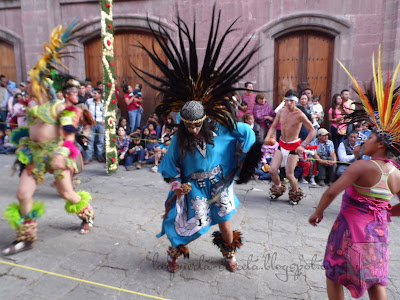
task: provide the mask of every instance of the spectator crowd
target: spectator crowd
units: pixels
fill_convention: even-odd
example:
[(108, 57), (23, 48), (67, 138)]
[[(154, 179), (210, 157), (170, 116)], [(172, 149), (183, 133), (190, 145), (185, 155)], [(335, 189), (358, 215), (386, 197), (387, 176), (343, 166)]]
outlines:
[[(333, 96), (329, 107), (322, 107), (319, 96), (314, 96), (312, 88), (307, 88), (299, 92), (297, 107), (305, 114), (316, 130), (316, 136), (303, 155), (299, 156), (295, 172), (295, 176), (300, 183), (315, 186), (329, 185), (339, 177), (351, 163), (358, 159), (370, 159), (363, 155), (360, 147), (365, 139), (369, 137), (371, 130), (369, 121), (347, 125), (345, 117), (355, 109), (355, 104), (350, 98), (350, 91), (345, 89)], [(142, 84), (136, 83), (135, 88), (124, 81), (121, 86), (124, 93), (123, 97), (127, 108), (127, 118), (118, 113), (119, 119), (117, 129), (117, 144), (119, 156), (119, 164), (125, 166), (127, 171), (138, 169), (147, 164), (152, 166), (151, 171), (156, 172), (161, 161), (168, 149), (169, 142), (177, 127), (177, 116), (169, 115), (163, 120), (154, 113), (143, 123), (142, 117), (143, 111)], [(236, 93), (233, 98), (237, 109), (236, 117), (238, 122), (244, 122), (249, 124), (255, 133), (257, 141), (264, 144), (261, 150), (263, 155), (256, 172), (254, 179), (261, 180), (266, 180), (270, 179), (269, 169), (272, 158), (279, 145), (280, 129), (279, 123), (272, 144), (264, 139), (277, 113), (284, 105), (284, 101), (275, 108), (270, 105), (266, 94), (262, 92), (254, 92), (254, 85), (250, 82), (246, 82), (244, 86), (247, 90), (243, 94)], [(90, 77), (82, 82), (78, 95), (79, 101), (77, 105), (88, 110), (94, 121), (92, 125), (80, 125), (80, 131), (81, 139), (78, 146), (82, 152), (84, 164), (90, 164), (94, 159), (104, 163), (104, 98), (103, 83), (100, 81), (93, 87)], [(30, 96), (26, 89), (26, 85), (24, 81), (18, 85), (4, 75), (0, 75), (0, 101), (1, 105), (0, 140), (0, 154), (6, 154), (15, 152), (15, 147), (9, 141), (12, 129), (27, 125), (26, 109)], [(308, 131), (302, 126), (299, 137), (303, 140), (307, 137)], [(57, 90), (57, 101), (64, 101), (62, 93)], [(285, 169), (281, 169), (280, 174), (282, 181), (285, 176)], [(329, 122), (329, 128), (321, 127)]]
[[(306, 88), (299, 92), (297, 108), (304, 113), (315, 129), (316, 135), (303, 154), (299, 156), (294, 174), (301, 184), (309, 184), (315, 187), (329, 185), (342, 175), (346, 168), (357, 159), (370, 159), (362, 154), (362, 142), (369, 137), (371, 130), (368, 120), (350, 125), (346, 124), (346, 118), (355, 108), (356, 103), (350, 99), (350, 91), (344, 88), (340, 93), (333, 96), (329, 107), (322, 107), (319, 96), (314, 96), (312, 88)], [(241, 96), (237, 94), (234, 98), (238, 107), (237, 120), (249, 124), (255, 133), (257, 140), (264, 143), (262, 147), (263, 157), (256, 172), (255, 178), (262, 180), (270, 179), (269, 169), (272, 158), (279, 145), (280, 131), (280, 124), (277, 125), (276, 133), (272, 141), (264, 141), (269, 128), (274, 120), (278, 111), (285, 105), (284, 101), (274, 109), (268, 102), (266, 94), (253, 92), (253, 84), (248, 82), (244, 85), (247, 91)], [(309, 132), (303, 125), (298, 136), (304, 141)], [(285, 169), (281, 167), (280, 172), (281, 181), (285, 179)], [(329, 128), (321, 127), (329, 122)]]

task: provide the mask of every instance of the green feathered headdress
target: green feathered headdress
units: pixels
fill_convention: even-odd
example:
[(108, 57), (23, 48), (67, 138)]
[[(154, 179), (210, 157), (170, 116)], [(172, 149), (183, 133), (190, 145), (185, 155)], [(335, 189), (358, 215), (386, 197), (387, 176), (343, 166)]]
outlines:
[(67, 28), (64, 28), (60, 25), (53, 29), (50, 39), (50, 42), (43, 45), (44, 52), (43, 52), (41, 57), (34, 67), (30, 70), (29, 75), (31, 76), (32, 86), (32, 93), (39, 103), (43, 103), (44, 99), (42, 94), (50, 94), (54, 99), (54, 92), (61, 84), (58, 79), (56, 69), (60, 67), (68, 68), (61, 62), (62, 58), (70, 56), (69, 52), (66, 51), (66, 48), (74, 44), (74, 40), (79, 37), (77, 34), (77, 29), (78, 21), (74, 20)]

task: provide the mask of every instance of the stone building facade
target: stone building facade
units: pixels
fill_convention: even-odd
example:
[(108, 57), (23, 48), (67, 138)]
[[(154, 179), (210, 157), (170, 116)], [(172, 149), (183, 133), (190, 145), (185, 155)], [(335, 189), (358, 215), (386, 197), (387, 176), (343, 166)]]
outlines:
[[(249, 37), (253, 46), (261, 46), (258, 55), (253, 62), (263, 60), (241, 83), (252, 81), (257, 89), (266, 91), (270, 102), (276, 104), (281, 93), (278, 89), (296, 88), (300, 85), (314, 87), (311, 80), (320, 80), (324, 82), (316, 92), (324, 95), (325, 106), (329, 105), (331, 95), (345, 88), (350, 88), (350, 81), (335, 60), (341, 60), (360, 81), (369, 81), (371, 77), (371, 56), (373, 52), (377, 53), (380, 43), (383, 49), (382, 60), (384, 69), (393, 69), (400, 60), (400, 4), (398, 0), (250, 0), (243, 1), (227, 0), (216, 0), (217, 8), (222, 10), (222, 27), (226, 28), (236, 17), (240, 16), (236, 26), (239, 30), (230, 36), (222, 55), (226, 55), (230, 49)], [(75, 55), (76, 59), (67, 61), (71, 73), (81, 79), (90, 76), (100, 78), (102, 74), (88, 74), (88, 68), (90, 56), (91, 43), (100, 37), (100, 8), (97, 0), (0, 0), (0, 50), (8, 55), (8, 61), (4, 61), (4, 56), (0, 54), (0, 72), (7, 72), (12, 64), (10, 57), (14, 56), (14, 72), (9, 77), (18, 82), (25, 80), (27, 72), (38, 59), (38, 53), (42, 52), (42, 44), (47, 41), (52, 29), (59, 24), (67, 24), (76, 18), (80, 20), (83, 37), (79, 41), (81, 47)], [(148, 33), (146, 15), (153, 26), (158, 21), (170, 28), (171, 35), (176, 38), (176, 33), (173, 22), (178, 8), (182, 18), (190, 24), (195, 16), (197, 23), (197, 33), (199, 52), (205, 47), (214, 0), (128, 0), (115, 0), (113, 10), (116, 34), (121, 33), (121, 41), (134, 38), (137, 33), (144, 34)], [(132, 80), (137, 80), (133, 75), (120, 73), (118, 80), (122, 80), (124, 76)], [(121, 65), (129, 64), (129, 55), (122, 58)], [(315, 81), (315, 86), (320, 84)]]

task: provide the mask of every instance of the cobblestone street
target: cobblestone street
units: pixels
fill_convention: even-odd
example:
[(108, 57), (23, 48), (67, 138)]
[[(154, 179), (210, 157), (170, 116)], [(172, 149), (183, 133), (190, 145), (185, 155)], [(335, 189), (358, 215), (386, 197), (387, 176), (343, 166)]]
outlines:
[[(148, 167), (128, 172), (123, 168), (111, 176), (105, 175), (105, 166), (93, 161), (80, 176), (82, 182), (78, 189), (89, 191), (93, 197), (92, 204), (95, 210), (95, 227), (86, 237), (78, 233), (80, 222), (76, 216), (65, 214), (64, 202), (50, 185), (53, 176), (46, 175), (46, 182), (39, 187), (33, 198), (45, 202), (47, 212), (39, 219), (38, 238), (34, 249), (1, 259), (0, 267), (1, 281), (0, 292), (2, 299), (145, 299), (151, 296), (173, 299), (327, 299), (322, 261), (329, 231), (337, 215), (341, 202), (339, 198), (327, 209), (325, 217), (317, 229), (308, 224), (308, 220), (325, 188), (310, 188), (306, 185), (300, 185), (307, 196), (295, 207), (289, 205), (287, 193), (277, 201), (270, 201), (268, 197), (269, 182), (253, 181), (245, 185), (235, 185), (236, 192), (242, 204), (233, 219), (233, 228), (242, 231), (244, 244), (237, 253), (238, 267), (237, 273), (230, 273), (225, 269), (220, 251), (212, 244), (211, 234), (216, 228), (189, 245), (190, 259), (180, 260), (180, 270), (172, 276), (166, 269), (166, 249), (170, 246), (166, 237), (156, 238), (161, 228), (161, 217), (164, 212), (163, 206), (169, 187), (158, 173), (152, 173)], [(390, 275), (387, 290), (389, 299), (400, 299), (400, 276), (397, 271), (400, 266), (400, 220), (394, 218), (390, 228)], [(0, 155), (2, 190), (0, 197), (0, 209), (2, 213), (10, 202), (15, 201), (18, 179), (17, 174), (10, 178), (10, 171), (15, 155)], [(6, 264), (4, 262), (16, 264), (132, 291), (136, 294), (51, 275)], [(14, 239), (14, 233), (5, 219), (0, 219), (1, 236), (0, 246), (4, 247)], [(350, 299), (350, 293), (345, 289), (346, 299)], [(369, 299), (366, 293), (362, 299)]]

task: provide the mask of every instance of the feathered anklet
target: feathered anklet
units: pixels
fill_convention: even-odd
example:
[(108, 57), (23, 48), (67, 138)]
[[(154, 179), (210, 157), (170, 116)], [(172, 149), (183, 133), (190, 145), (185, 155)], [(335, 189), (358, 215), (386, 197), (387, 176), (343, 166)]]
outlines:
[(233, 241), (230, 243), (225, 243), (222, 237), (222, 235), (220, 231), (216, 231), (212, 234), (213, 238), (213, 244), (217, 246), (220, 250), (223, 256), (227, 258), (232, 258), (235, 254), (237, 250), (238, 249), (243, 245), (242, 242), (242, 236), (240, 232), (241, 231), (233, 231)]

